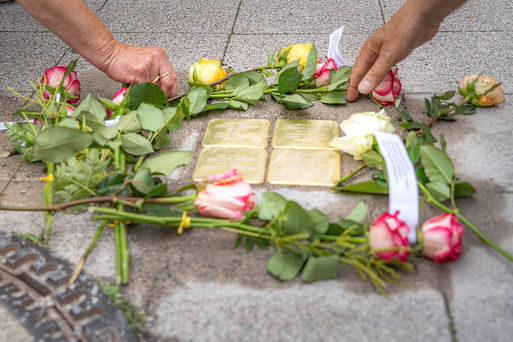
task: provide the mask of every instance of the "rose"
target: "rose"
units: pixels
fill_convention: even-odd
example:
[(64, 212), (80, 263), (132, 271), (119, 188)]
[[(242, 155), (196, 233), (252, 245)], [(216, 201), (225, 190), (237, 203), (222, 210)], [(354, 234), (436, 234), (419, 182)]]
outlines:
[(395, 130), (391, 122), (391, 118), (387, 115), (383, 108), (377, 113), (373, 112), (353, 113), (349, 119), (343, 121), (340, 125), (341, 130), (342, 130), (346, 136), (335, 138), (328, 144), (334, 148), (339, 149), (353, 156), (357, 160), (362, 160), (361, 154), (372, 149), (373, 137), (373, 132), (375, 131), (394, 132)]
[(227, 76), (226, 72), (221, 66), (221, 62), (218, 60), (213, 60), (202, 58), (198, 63), (194, 63), (190, 68), (189, 73), (189, 78), (188, 82), (192, 85), (197, 84), (209, 84), (217, 81)]
[(334, 59), (330, 59), (326, 58), (326, 62), (318, 61), (316, 67), (316, 71), (314, 75), (315, 82), (315, 86), (318, 88), (320, 87), (329, 85), (330, 81), (329, 77), (331, 69), (337, 70)]
[[(481, 107), (496, 105), (505, 102), (504, 93), (500, 83), (497, 82), (494, 78), (481, 75), (465, 76), (460, 82), (458, 89), (461, 95), (465, 97), (470, 96), (470, 101), (473, 105)], [(492, 87), (496, 87), (489, 92), (488, 92)]]
[(251, 190), (251, 186), (244, 181), (241, 175), (235, 168), (222, 175), (217, 175), (208, 177), (206, 187), (198, 193), (197, 197), (194, 203), (201, 215), (211, 217), (224, 218), (233, 220), (237, 220), (245, 216), (243, 211), (251, 210), (254, 206), (254, 201), (255, 195)]
[(386, 213), (380, 216), (369, 228), (369, 238), (370, 250), (375, 252), (375, 253), (379, 258), (387, 260), (397, 260), (406, 261), (409, 253), (409, 242), (407, 237), (410, 229), (405, 222), (398, 219), (398, 211), (393, 215)]
[[(122, 101), (123, 101), (128, 90), (128, 88), (122, 88), (115, 94), (112, 100), (112, 102), (118, 105), (120, 105)], [(112, 115), (113, 111), (109, 109), (107, 109), (107, 115), (110, 117)]]
[(75, 110), (75, 108), (69, 105), (66, 105), (67, 115), (68, 116), (72, 116), (72, 115)]
[[(77, 77), (77, 73), (75, 71), (71, 71), (66, 77), (62, 85), (64, 91), (74, 96), (74, 98), (65, 99), (67, 103), (73, 103), (79, 100), (80, 96), (80, 83)], [(59, 85), (68, 67), (56, 66), (46, 70), (42, 79), (41, 83), (49, 86), (56, 89)], [(44, 98), (49, 99), (52, 95), (46, 88), (43, 93)]]
[(422, 226), (422, 234), (423, 242), (422, 249), (424, 256), (436, 262), (446, 262), (456, 260), (461, 253), (461, 240), (464, 229), (457, 216), (451, 213), (444, 213), (426, 221)]
[(299, 65), (301, 70), (305, 67), (312, 45), (309, 43), (305, 44), (297, 44), (288, 46), (281, 50), (278, 56), (282, 58), (286, 55), (286, 63), (289, 63), (293, 61), (299, 60)]
[(387, 105), (391, 103), (395, 103), (397, 97), (400, 93), (401, 89), (401, 82), (396, 76), (398, 69), (397, 67), (393, 70), (389, 70), (386, 76), (380, 84), (373, 90), (372, 94), (372, 98), (376, 101), (382, 105)]

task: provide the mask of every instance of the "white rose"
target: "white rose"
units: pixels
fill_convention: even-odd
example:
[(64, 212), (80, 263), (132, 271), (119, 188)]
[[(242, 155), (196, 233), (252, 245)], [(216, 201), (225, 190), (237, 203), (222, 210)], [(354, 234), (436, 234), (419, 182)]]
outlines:
[(395, 130), (391, 122), (391, 118), (386, 113), (383, 109), (377, 113), (373, 112), (353, 113), (349, 119), (343, 121), (340, 125), (341, 130), (344, 132), (345, 136), (343, 137), (333, 139), (330, 143), (331, 146), (352, 155), (357, 160), (361, 160), (361, 154), (372, 149), (373, 133), (375, 131), (381, 131), (393, 133)]

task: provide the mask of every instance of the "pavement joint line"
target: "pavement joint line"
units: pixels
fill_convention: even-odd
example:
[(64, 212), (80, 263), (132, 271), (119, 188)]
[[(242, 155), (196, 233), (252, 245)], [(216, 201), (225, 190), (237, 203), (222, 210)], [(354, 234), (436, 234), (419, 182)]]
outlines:
[(382, 0), (378, 0), (378, 2), (380, 9), (381, 14), (383, 22), (384, 25), (386, 22), (384, 10), (384, 7), (382, 3)]
[(231, 39), (231, 38), (234, 34), (234, 31), (235, 27), (238, 17), (240, 9), (242, 4), (242, 0), (240, 0), (238, 4), (233, 23), (229, 34), (228, 35), (223, 53), (221, 60), (222, 64), (224, 62), (226, 55)]
[(442, 296), (443, 300), (444, 306), (448, 320), (449, 320), (448, 327), (451, 337), (451, 341), (454, 342), (458, 342), (456, 325), (453, 318), (452, 312), (451, 312), (449, 300), (447, 294), (443, 291), (441, 291)]

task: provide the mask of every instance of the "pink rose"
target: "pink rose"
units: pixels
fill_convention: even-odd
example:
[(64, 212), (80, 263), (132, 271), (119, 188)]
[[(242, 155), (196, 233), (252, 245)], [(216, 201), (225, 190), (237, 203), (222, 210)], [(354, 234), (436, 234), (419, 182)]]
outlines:
[[(120, 105), (121, 103), (124, 99), (126, 92), (127, 94), (128, 88), (122, 88), (115, 94), (112, 100), (115, 104)], [(113, 111), (107, 109), (107, 115), (110, 117), (112, 115)]]
[(235, 168), (222, 175), (211, 176), (206, 179), (208, 183), (204, 189), (199, 192), (194, 203), (201, 215), (209, 217), (226, 218), (226, 219), (237, 220), (245, 216), (243, 211), (250, 211), (254, 206), (254, 200), (255, 194), (251, 191), (251, 186), (244, 181), (241, 175)]
[[(76, 97), (68, 100), (67, 98), (66, 102), (70, 103), (74, 103), (79, 100), (80, 96), (80, 83), (78, 80), (76, 71), (73, 71), (67, 75), (63, 83), (63, 89), (67, 92)], [(59, 85), (68, 67), (59, 66), (55, 66), (45, 71), (44, 76), (41, 82), (53, 88), (57, 88)], [(52, 95), (48, 90), (44, 90), (43, 96), (48, 100)]]
[(75, 108), (69, 105), (66, 106), (67, 112), (67, 116), (72, 116), (72, 115), (75, 110)]
[(379, 258), (387, 260), (397, 260), (406, 261), (410, 250), (398, 249), (402, 247), (406, 248), (410, 247), (409, 241), (407, 237), (410, 230), (406, 223), (398, 219), (398, 211), (393, 215), (386, 213), (379, 217), (369, 228), (369, 236), (370, 250), (373, 251), (384, 250), (375, 253)]
[(314, 75), (315, 82), (315, 86), (318, 88), (320, 87), (329, 85), (330, 81), (329, 77), (330, 71), (331, 69), (337, 70), (337, 68), (333, 59), (328, 59), (324, 62), (320, 61), (318, 61), (316, 67), (316, 71)]
[[(474, 106), (483, 107), (497, 105), (505, 102), (504, 92), (500, 84), (497, 87), (497, 81), (493, 77), (489, 77), (482, 75), (473, 75), (471, 76), (467, 76), (460, 81), (458, 89), (462, 96), (467, 97), (471, 93), (475, 93), (475, 95), (471, 97), (470, 101)], [(471, 85), (469, 84), (478, 78), (472, 89)], [(494, 86), (496, 86), (490, 93), (485, 93)]]
[(387, 105), (391, 103), (395, 103), (396, 99), (399, 95), (401, 90), (401, 82), (396, 76), (398, 70), (396, 67), (394, 70), (390, 70), (384, 80), (373, 90), (372, 94), (372, 98), (376, 101), (382, 105)]
[(422, 226), (423, 246), (423, 252), (424, 256), (436, 262), (446, 262), (456, 260), (461, 253), (462, 245), (461, 240), (464, 229), (456, 215), (448, 213), (444, 213), (426, 221)]

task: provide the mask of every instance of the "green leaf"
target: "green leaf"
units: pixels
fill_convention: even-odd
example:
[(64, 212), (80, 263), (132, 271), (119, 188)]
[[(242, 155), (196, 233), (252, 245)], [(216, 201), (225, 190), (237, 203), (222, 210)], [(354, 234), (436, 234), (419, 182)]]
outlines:
[(153, 143), (153, 148), (156, 150), (160, 150), (164, 147), (170, 143), (169, 133), (166, 127), (163, 127), (156, 135), (154, 138)]
[(281, 213), (285, 210), (287, 203), (287, 199), (277, 193), (273, 192), (265, 192), (262, 196), (261, 204), (260, 205), (258, 215), (261, 220), (265, 220), (269, 221), (276, 218), (280, 216)]
[(329, 218), (328, 216), (317, 209), (313, 209), (308, 212), (308, 213), (314, 225), (314, 231), (319, 234), (324, 234), (327, 232), (329, 225)]
[(244, 89), (250, 86), (250, 82), (248, 78), (245, 73), (237, 73), (230, 76), (227, 81), (225, 87), (226, 90)]
[(55, 163), (65, 161), (75, 156), (75, 154), (89, 147), (93, 141), (91, 135), (85, 132), (72, 128), (58, 126), (54, 126), (45, 130), (35, 138), (34, 142), (33, 151), (35, 157), (42, 161)]
[(420, 167), (415, 170), (415, 171), (417, 179), (420, 179), (422, 182), (427, 183), (429, 182), (429, 180), (426, 175), (425, 173), (425, 169), (422, 167)]
[[(106, 110), (100, 102), (93, 98), (90, 93), (80, 104), (75, 110), (72, 115), (72, 116), (76, 118), (80, 118), (85, 114), (90, 114), (86, 117), (88, 122), (91, 120), (100, 123), (104, 126), (104, 121), (106, 114)], [(93, 115), (94, 119), (91, 118)]]
[(443, 182), (434, 181), (436, 182), (430, 182), (426, 184), (426, 187), (433, 196), (439, 201), (444, 201), (450, 198), (450, 186)]
[(249, 106), (248, 105), (247, 103), (235, 100), (234, 101), (233, 99), (229, 101), (229, 106), (227, 107), (231, 109), (242, 110), (247, 110)]
[(189, 112), (191, 116), (193, 116), (203, 111), (203, 110), (206, 105), (208, 98), (212, 91), (211, 87), (203, 85), (197, 86), (188, 91), (187, 96), (189, 103)]
[(296, 110), (305, 109), (310, 107), (313, 106), (313, 103), (305, 98), (298, 94), (293, 94), (291, 95), (287, 95), (281, 96), (278, 100), (279, 103), (284, 105), (287, 108), (292, 110)]
[(60, 126), (72, 128), (78, 128), (78, 122), (76, 119), (68, 117), (64, 117), (66, 118), (63, 118), (59, 121), (58, 126)]
[(341, 90), (335, 90), (327, 93), (320, 98), (321, 102), (325, 104), (345, 104), (346, 102), (343, 96), (345, 92)]
[(365, 220), (368, 215), (369, 211), (368, 206), (362, 201), (358, 203), (358, 204), (345, 219), (348, 220), (356, 222), (361, 222)]
[(286, 233), (291, 234), (308, 234), (309, 237), (313, 232), (314, 228), (314, 224), (308, 214), (300, 205), (293, 201), (288, 201), (287, 205), (285, 210), (279, 218), (282, 228)]
[(384, 194), (382, 195), (388, 194), (388, 187), (382, 186), (375, 183), (371, 181), (368, 181), (364, 182), (348, 185), (339, 189), (342, 191), (361, 193), (376, 194)]
[(463, 104), (463, 105), (456, 108), (455, 113), (455, 114), (464, 115), (471, 115), (476, 113), (476, 107), (470, 104)]
[(124, 183), (125, 177), (123, 173), (118, 172), (110, 175), (104, 178), (100, 181), (98, 185), (97, 190), (98, 195), (103, 196), (110, 195), (118, 192), (121, 188)]
[(263, 83), (266, 84), (266, 80), (265, 78), (260, 72), (256, 71), (246, 71), (248, 72), (243, 73), (248, 79), (249, 80), (249, 84), (252, 85), (259, 83)]
[(409, 114), (407, 111), (396, 108), (396, 110), (400, 113), (402, 120), (406, 122), (410, 122), (414, 120), (413, 119)]
[(254, 240), (253, 238), (248, 236), (247, 238), (246, 236), (246, 251), (249, 252), (253, 249)]
[(278, 79), (278, 91), (283, 94), (285, 93), (294, 92), (298, 87), (301, 80), (301, 74), (297, 68), (289, 68), (279, 74)]
[(454, 97), (456, 93), (455, 91), (448, 91), (443, 94), (439, 95), (436, 95), (435, 98), (441, 100), (448, 100)]
[[(212, 110), (220, 110), (228, 108), (230, 104), (229, 102), (217, 102), (206, 106), (203, 110), (204, 112)], [(243, 104), (247, 106), (247, 104), (242, 102)]]
[(418, 140), (415, 132), (408, 132), (408, 134), (406, 138), (405, 145), (405, 146), (407, 149), (412, 146), (417, 144), (418, 142)]
[(331, 255), (329, 256), (317, 256), (319, 257), (310, 256), (304, 267), (301, 275), (301, 279), (306, 282), (311, 282), (329, 279), (337, 279), (338, 275), (338, 255)]
[(145, 103), (141, 103), (137, 110), (137, 114), (142, 128), (154, 132), (160, 129), (164, 124), (164, 117), (162, 113), (162, 110), (158, 108), (153, 105)]
[(461, 182), (455, 184), (454, 194), (455, 198), (471, 198), (476, 191), (476, 190), (470, 183), (466, 182)]
[(440, 145), (443, 152), (446, 152), (446, 142), (444, 134), (440, 134)]
[(126, 133), (136, 133), (140, 131), (141, 131), (142, 127), (138, 117), (138, 112), (136, 111), (131, 111), (125, 115), (121, 116), (119, 121), (115, 126), (115, 128), (119, 131)]
[(266, 85), (263, 83), (257, 83), (257, 84), (250, 86), (247, 88), (235, 91), (236, 97), (232, 99), (252, 104), (256, 104), (262, 96)]
[(298, 254), (286, 251), (282, 254), (274, 254), (270, 259), (267, 264), (267, 270), (273, 275), (281, 280), (290, 280), (294, 279), (301, 269), (305, 261), (308, 256), (305, 254)]
[(433, 117), (433, 115), (430, 101), (428, 100), (430, 99), (425, 98), (425, 103), (426, 113), (429, 117)]
[(407, 150), (408, 155), (413, 164), (414, 164), (419, 160), (420, 154), (420, 145), (411, 145)]
[(169, 176), (173, 172), (176, 167), (187, 164), (192, 153), (193, 152), (187, 151), (172, 151), (162, 153), (157, 156), (146, 159), (141, 166), (149, 169), (152, 173), (156, 173), (163, 174)]
[(182, 122), (184, 118), (184, 115), (182, 111), (177, 110), (177, 108), (173, 107), (168, 107), (164, 109), (163, 108), (162, 113), (164, 118), (164, 122), (166, 122), (166, 128), (171, 131), (179, 130), (182, 126)]
[(134, 133), (130, 133), (121, 135), (121, 147), (127, 152), (135, 156), (148, 154), (154, 152), (153, 148), (150, 142), (145, 138), (141, 135)]
[(361, 154), (362, 159), (368, 167), (379, 169), (377, 170), (382, 170), (384, 160), (382, 156), (378, 153), (375, 151), (371, 150)]
[(423, 145), (420, 149), (420, 155), (422, 164), (425, 168), (425, 172), (427, 176), (431, 182), (443, 182), (449, 184), (453, 181), (454, 175), (454, 167), (450, 159), (445, 152), (431, 145)]
[(145, 195), (149, 193), (151, 189), (155, 186), (155, 184), (152, 177), (150, 169), (144, 167), (140, 167), (135, 174), (132, 180), (132, 181), (131, 185), (138, 191)]
[(161, 88), (156, 84), (147, 82), (145, 83), (140, 83), (133, 85), (130, 89), (128, 97), (128, 108), (131, 110), (135, 110), (139, 107), (141, 103), (145, 103), (152, 104), (159, 107), (163, 106), (167, 103), (167, 99), (164, 93)]
[(330, 71), (330, 84), (327, 89), (329, 91), (335, 90), (336, 88), (340, 86), (348, 83), (350, 74), (351, 74), (352, 67), (348, 66), (341, 66), (332, 74)]
[(317, 51), (313, 43), (312, 46), (308, 56), (306, 64), (303, 71), (303, 82), (307, 82), (312, 79), (315, 73), (317, 64), (318, 57), (317, 55)]

